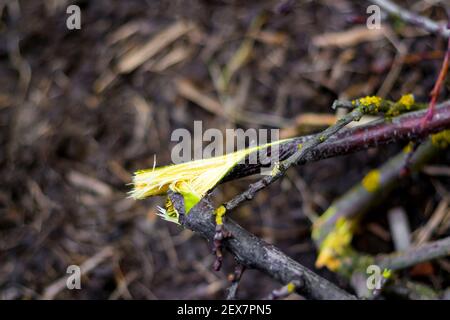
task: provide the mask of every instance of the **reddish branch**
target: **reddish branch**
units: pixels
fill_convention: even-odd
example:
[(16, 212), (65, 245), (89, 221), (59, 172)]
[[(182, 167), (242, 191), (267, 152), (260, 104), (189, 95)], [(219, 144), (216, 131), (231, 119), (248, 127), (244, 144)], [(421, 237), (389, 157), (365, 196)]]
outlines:
[(401, 174), (406, 163), (406, 159), (410, 159), (408, 163), (409, 167), (408, 173), (418, 170), (431, 158), (439, 152), (439, 148), (433, 145), (431, 141), (427, 141), (417, 148), (417, 150), (405, 153), (404, 150), (381, 166), (376, 170), (379, 174), (378, 188), (369, 192), (360, 182), (351, 189), (333, 202), (331, 206), (333, 209), (334, 214), (327, 216), (327, 219), (322, 221), (316, 231), (318, 236), (318, 246), (324, 239), (335, 227), (336, 222), (341, 218), (352, 219), (365, 213), (371, 206), (380, 201), (383, 197), (387, 196), (394, 186), (404, 175)]
[[(449, 36), (446, 52), (440, 72), (437, 80), (431, 92), (431, 102), (430, 100), (428, 111), (422, 123), (424, 127), (430, 119), (433, 117), (435, 106), (437, 102), (441, 88), (446, 78), (447, 73), (449, 68), (450, 52), (450, 38)], [(450, 20), (449, 22), (449, 28), (450, 26)]]

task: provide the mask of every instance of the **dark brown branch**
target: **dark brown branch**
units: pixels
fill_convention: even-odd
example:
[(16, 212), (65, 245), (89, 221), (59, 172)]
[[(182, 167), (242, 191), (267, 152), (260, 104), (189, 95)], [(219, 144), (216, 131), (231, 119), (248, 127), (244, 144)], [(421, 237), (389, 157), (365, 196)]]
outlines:
[[(287, 256), (274, 246), (267, 243), (240, 227), (237, 223), (230, 219), (225, 219), (224, 224), (226, 229), (231, 232), (232, 237), (224, 240), (224, 245), (241, 265), (259, 270), (267, 274), (281, 283), (286, 284), (296, 280), (300, 281), (303, 285), (298, 289), (300, 294), (312, 299), (355, 299), (355, 297), (340, 289), (325, 279), (324, 279)], [(214, 209), (207, 197), (203, 198), (195, 207), (191, 209), (188, 216), (185, 215), (183, 197), (170, 191), (169, 196), (180, 216), (179, 220), (182, 226), (191, 230), (206, 238), (209, 242), (213, 241), (215, 231), (214, 214)]]

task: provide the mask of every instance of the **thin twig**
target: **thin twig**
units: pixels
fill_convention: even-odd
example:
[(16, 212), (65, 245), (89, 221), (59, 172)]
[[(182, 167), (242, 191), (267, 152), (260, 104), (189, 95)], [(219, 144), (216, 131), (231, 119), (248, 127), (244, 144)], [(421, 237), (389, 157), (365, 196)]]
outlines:
[(388, 0), (371, 0), (371, 2), (379, 6), (390, 14), (398, 17), (402, 20), (410, 24), (414, 25), (432, 33), (441, 35), (442, 37), (449, 38), (450, 36), (450, 30), (443, 24), (439, 24), (432, 20), (405, 9)]
[[(247, 231), (230, 219), (224, 221), (225, 228), (231, 232), (233, 236), (224, 240), (224, 245), (233, 255), (239, 264), (262, 271), (283, 284), (300, 279), (305, 283), (299, 290), (299, 293), (308, 298), (315, 299), (355, 299), (355, 297), (342, 290), (327, 280), (319, 276), (287, 256), (274, 246), (267, 243)], [(211, 242), (215, 235), (214, 209), (208, 197), (203, 198), (198, 204), (189, 211), (189, 215), (185, 215), (183, 196), (169, 191), (169, 196), (180, 216), (179, 220), (182, 225), (204, 237)]]
[(273, 300), (285, 298), (300, 289), (302, 285), (303, 285), (301, 280), (294, 280), (292, 281), (286, 285), (278, 289), (273, 290), (266, 299), (269, 300)]

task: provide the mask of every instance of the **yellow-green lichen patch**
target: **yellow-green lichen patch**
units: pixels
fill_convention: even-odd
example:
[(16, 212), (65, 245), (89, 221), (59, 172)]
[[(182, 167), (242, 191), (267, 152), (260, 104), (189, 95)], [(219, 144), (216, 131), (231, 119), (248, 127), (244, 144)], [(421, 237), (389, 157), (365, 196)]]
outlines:
[(401, 98), (396, 102), (391, 104), (391, 105), (387, 111), (386, 114), (387, 117), (394, 117), (406, 112), (419, 108), (419, 104), (416, 104), (414, 96), (411, 94), (405, 94), (401, 96)]
[(403, 153), (407, 154), (412, 152), (413, 150), (414, 143), (413, 142), (409, 142), (403, 149)]
[(431, 136), (431, 140), (433, 145), (434, 146), (441, 149), (444, 149), (450, 146), (450, 130), (448, 129), (449, 130), (445, 130)]
[(402, 96), (398, 101), (399, 104), (403, 105), (406, 110), (411, 110), (411, 108), (414, 104), (415, 103), (415, 99), (413, 95), (414, 94), (404, 94), (406, 95), (402, 95)]
[(366, 106), (370, 106), (372, 105), (378, 107), (382, 104), (381, 103), (382, 99), (380, 97), (376, 96), (366, 96), (366, 97), (359, 99), (360, 106), (361, 105)]
[(321, 235), (320, 236), (320, 231), (324, 223), (333, 216), (336, 212), (336, 208), (335, 206), (331, 206), (314, 222), (312, 230), (312, 238), (317, 241), (320, 239)]
[(367, 96), (362, 98), (352, 101), (352, 104), (358, 106), (362, 111), (363, 112), (367, 114), (375, 114), (381, 111), (382, 100), (383, 99), (377, 96)]
[(364, 177), (362, 181), (362, 185), (366, 191), (370, 192), (374, 192), (378, 190), (380, 186), (381, 176), (379, 170), (372, 170)]
[(388, 269), (384, 269), (383, 272), (382, 276), (386, 279), (389, 279), (392, 275), (392, 270)]
[(281, 172), (280, 169), (280, 163), (278, 162), (276, 162), (273, 167), (271, 171), (271, 176), (275, 176)]
[(296, 289), (296, 287), (294, 283), (290, 282), (287, 285), (287, 290), (289, 294), (293, 293)]
[(320, 246), (319, 250), (319, 254), (315, 264), (318, 269), (325, 266), (330, 270), (335, 271), (339, 269), (341, 265), (341, 261), (345, 254), (349, 249), (353, 234), (353, 231), (355, 224), (354, 220), (348, 220), (341, 216), (336, 223), (335, 227), (327, 236)]

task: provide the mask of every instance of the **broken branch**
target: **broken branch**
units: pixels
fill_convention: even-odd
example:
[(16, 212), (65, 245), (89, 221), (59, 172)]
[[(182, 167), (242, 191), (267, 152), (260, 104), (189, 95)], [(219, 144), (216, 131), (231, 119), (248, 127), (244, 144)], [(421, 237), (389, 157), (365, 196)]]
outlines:
[[(283, 284), (286, 284), (294, 280), (301, 279), (305, 284), (298, 289), (299, 293), (308, 298), (315, 299), (355, 299), (355, 297), (340, 289), (327, 280), (319, 276), (284, 254), (276, 247), (267, 243), (244, 229), (231, 219), (227, 219), (224, 223), (226, 229), (232, 233), (232, 237), (224, 240), (224, 245), (233, 255), (240, 264), (250, 268), (257, 269), (277, 280)], [(214, 209), (208, 197), (203, 198), (196, 206), (191, 209), (188, 215), (185, 214), (183, 197), (177, 193), (169, 192), (169, 196), (180, 215), (180, 223), (185, 227), (197, 233), (212, 242), (215, 234)]]

